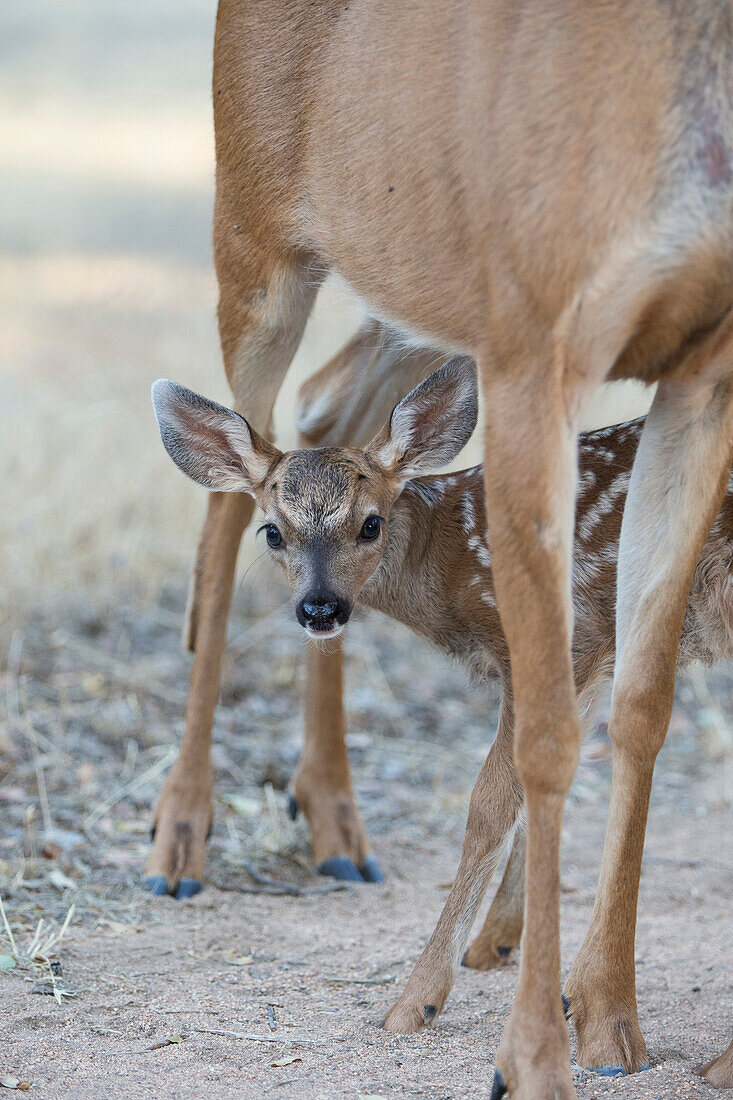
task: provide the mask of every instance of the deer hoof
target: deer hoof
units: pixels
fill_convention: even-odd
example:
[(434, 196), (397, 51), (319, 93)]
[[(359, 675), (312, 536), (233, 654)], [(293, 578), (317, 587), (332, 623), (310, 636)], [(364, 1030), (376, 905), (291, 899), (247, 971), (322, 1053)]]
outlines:
[(299, 811), (299, 805), (297, 799), (293, 794), (289, 794), (288, 798), (287, 807), (288, 815), (291, 821), (295, 821)]
[(368, 855), (360, 867), (359, 871), (363, 879), (367, 883), (383, 883), (385, 879), (383, 874), (376, 859), (373, 855)]
[(319, 874), (336, 878), (340, 880), (358, 882), (362, 882), (365, 880), (351, 859), (345, 856), (332, 856), (316, 866)]
[(572, 1014), (570, 998), (563, 991), (561, 995), (562, 999), (563, 1014), (566, 1020), (568, 1020)]
[(157, 896), (166, 896), (168, 893), (168, 886), (166, 877), (161, 875), (147, 877), (142, 880), (141, 885), (143, 889)]
[(180, 879), (178, 887), (175, 894), (176, 899), (181, 900), (192, 897), (199, 893), (202, 888), (201, 882), (197, 879), (186, 877)]
[(495, 1071), (491, 1096), (490, 1100), (499, 1100), (507, 1094), (507, 1087), (503, 1076), (500, 1070), (496, 1067)]
[[(605, 1065), (597, 1067), (588, 1067), (587, 1072), (607, 1077), (619, 1077), (628, 1075), (622, 1066), (619, 1064), (617, 1065)], [(650, 1068), (648, 1061), (641, 1066), (637, 1072), (643, 1072)]]

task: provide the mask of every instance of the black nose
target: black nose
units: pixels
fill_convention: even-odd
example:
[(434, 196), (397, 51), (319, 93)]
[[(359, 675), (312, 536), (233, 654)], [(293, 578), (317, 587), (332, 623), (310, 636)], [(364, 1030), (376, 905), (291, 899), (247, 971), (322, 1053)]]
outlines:
[(332, 593), (311, 593), (298, 603), (296, 610), (297, 618), (302, 626), (307, 626), (314, 630), (329, 631), (337, 626), (344, 625), (349, 617), (350, 609), (346, 601)]

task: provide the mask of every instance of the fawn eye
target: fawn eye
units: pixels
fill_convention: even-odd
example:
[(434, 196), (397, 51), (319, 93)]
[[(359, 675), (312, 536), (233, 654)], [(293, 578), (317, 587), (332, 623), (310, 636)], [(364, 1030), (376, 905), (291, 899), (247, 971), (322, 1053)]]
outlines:
[(365, 520), (360, 533), (360, 538), (366, 541), (374, 541), (380, 533), (381, 523), (380, 517), (376, 515), (372, 515)]
[(269, 547), (273, 549), (277, 549), (283, 545), (282, 535), (276, 525), (272, 524), (268, 524), (265, 529), (266, 533), (266, 540)]

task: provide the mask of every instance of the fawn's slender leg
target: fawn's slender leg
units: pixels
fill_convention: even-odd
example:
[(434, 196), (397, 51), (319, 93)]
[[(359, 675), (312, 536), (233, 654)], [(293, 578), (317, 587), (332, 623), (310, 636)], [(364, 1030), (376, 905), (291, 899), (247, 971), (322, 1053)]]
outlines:
[(510, 652), (515, 713), (514, 757), (518, 776), (524, 789), (527, 818), (527, 885), (523, 944), (516, 998), (498, 1050), (494, 1096), (508, 1089), (511, 1100), (568, 1100), (575, 1095), (570, 1070), (567, 1029), (561, 1003), (559, 918), (561, 826), (566, 796), (577, 766), (580, 732), (571, 654), (572, 613), (571, 572), (576, 455), (577, 419), (591, 380), (567, 368), (553, 347), (535, 350), (536, 374), (527, 365), (513, 372), (511, 362), (503, 362), (501, 370), (479, 360), (486, 409), (485, 478), (491, 549), (498, 604)]
[[(212, 723), (219, 690), (222, 657), (238, 549), (243, 531), (251, 517), (255, 503), (245, 494), (215, 493), (210, 496), (208, 512), (199, 545), (189, 609), (187, 637), (194, 649), (185, 727), (177, 759), (163, 787), (155, 809), (154, 844), (147, 864), (145, 885), (155, 893), (170, 893), (181, 899), (197, 892), (202, 886), (206, 837), (211, 824), (213, 783), (209, 755)], [(220, 288), (219, 323), (225, 366), (235, 402), (257, 430), (267, 432), (275, 398), (298, 343), (315, 295), (316, 283), (299, 257), (285, 254), (261, 255), (243, 235), (221, 229), (215, 236), (217, 268)], [(217, 224), (235, 222), (220, 213)]]
[(384, 1026), (392, 1033), (410, 1033), (432, 1023), (443, 1007), (452, 987), (474, 919), (521, 808), (523, 797), (514, 766), (512, 752), (513, 719), (511, 702), (505, 692), (497, 736), (484, 763), (472, 793), (460, 864), (436, 928), (416, 965), (400, 998), (387, 1015)]
[(577, 1030), (579, 1063), (606, 1073), (636, 1072), (646, 1063), (646, 1048), (637, 1017), (634, 954), (637, 902), (647, 813), (655, 758), (665, 738), (672, 707), (677, 652), (693, 571), (721, 501), (730, 470), (733, 418), (733, 338), (722, 331), (708, 367), (682, 379), (661, 383), (644, 427), (626, 504), (619, 547), (616, 668), (609, 730), (614, 746), (611, 803), (598, 890), (589, 930), (566, 985)]
[(700, 1067), (698, 1071), (712, 1087), (720, 1089), (733, 1089), (733, 1040), (724, 1053), (709, 1063)]
[[(321, 873), (344, 879), (378, 882), (384, 878), (373, 854), (355, 801), (345, 743), (346, 723), (343, 704), (343, 642), (340, 637), (329, 644), (328, 652), (312, 645), (307, 649), (305, 689), (305, 741), (303, 754), (293, 781), (292, 815), (302, 808), (309, 822), (314, 857)], [(302, 446), (366, 445), (387, 420), (394, 405), (441, 362), (442, 355), (429, 348), (405, 348), (402, 336), (375, 319), (368, 319), (350, 341), (325, 366), (305, 381), (299, 393), (298, 418)]]
[(498, 889), (493, 899), (482, 928), (469, 946), (462, 961), (469, 968), (484, 970), (505, 966), (511, 961), (520, 944), (523, 929), (524, 913), (526, 846), (526, 827), (521, 820), (516, 829), (510, 856)]

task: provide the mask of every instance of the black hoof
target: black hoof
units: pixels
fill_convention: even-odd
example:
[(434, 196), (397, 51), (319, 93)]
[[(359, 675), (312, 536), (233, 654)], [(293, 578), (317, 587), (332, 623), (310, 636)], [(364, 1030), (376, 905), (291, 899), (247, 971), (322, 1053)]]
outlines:
[(569, 997), (563, 991), (561, 995), (562, 1001), (563, 1013), (566, 1020), (570, 1019), (571, 1013), (571, 1002)]
[(502, 961), (506, 961), (509, 957), (513, 951), (513, 947), (509, 946), (497, 946), (497, 952), (499, 957)]
[(341, 880), (357, 882), (363, 882), (364, 880), (352, 860), (344, 856), (333, 856), (324, 861), (317, 866), (318, 873), (325, 876), (330, 876)]
[(460, 965), (464, 967), (468, 967), (467, 959), (468, 951), (465, 951), (462, 957)]
[(182, 877), (175, 894), (176, 900), (181, 900), (192, 897), (202, 890), (202, 885), (199, 880), (186, 877)]
[(496, 1067), (495, 1072), (490, 1100), (499, 1100), (507, 1094), (507, 1087), (501, 1071)]
[(424, 1006), (424, 1020), (426, 1024), (430, 1024), (435, 1018), (437, 1014), (437, 1006), (429, 1004)]
[(149, 876), (143, 879), (141, 883), (142, 888), (156, 896), (166, 896), (168, 893), (168, 886), (166, 877), (161, 875)]
[(359, 871), (364, 881), (368, 883), (381, 883), (385, 881), (384, 876), (378, 864), (376, 859), (373, 855), (369, 855), (359, 869)]
[(156, 826), (157, 825), (153, 824), (150, 829), (149, 835), (150, 837), (150, 841), (153, 842), (155, 838), (156, 832)]
[(288, 797), (287, 809), (290, 820), (295, 821), (299, 810), (299, 805), (296, 798), (292, 793)]

